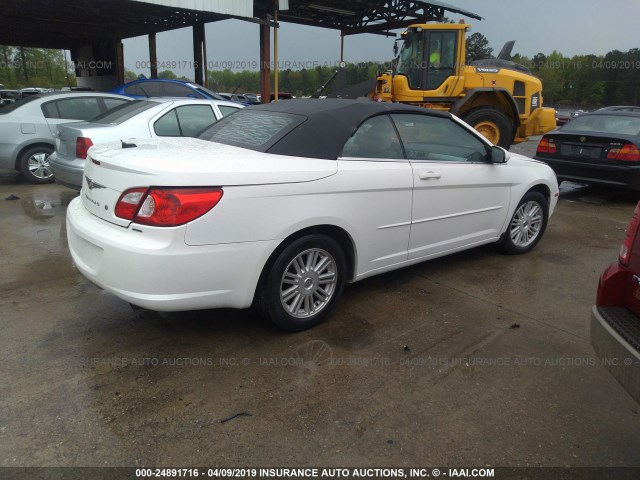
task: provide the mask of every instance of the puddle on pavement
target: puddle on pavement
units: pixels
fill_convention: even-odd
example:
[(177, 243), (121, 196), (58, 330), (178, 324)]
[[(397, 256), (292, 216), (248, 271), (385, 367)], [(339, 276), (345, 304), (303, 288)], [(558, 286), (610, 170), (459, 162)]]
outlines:
[(32, 219), (37, 220), (51, 218), (59, 214), (60, 212), (65, 210), (68, 205), (78, 194), (77, 192), (71, 190), (67, 191), (59, 191), (43, 193), (31, 193), (21, 196), (20, 200), (24, 213)]

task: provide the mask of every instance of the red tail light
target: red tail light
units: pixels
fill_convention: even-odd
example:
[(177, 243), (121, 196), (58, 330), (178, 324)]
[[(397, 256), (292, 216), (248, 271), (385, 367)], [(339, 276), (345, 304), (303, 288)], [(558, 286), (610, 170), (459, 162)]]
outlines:
[(640, 152), (635, 144), (628, 143), (619, 148), (612, 148), (609, 152), (607, 156), (609, 159), (621, 161), (640, 161)]
[(543, 137), (540, 141), (537, 150), (536, 154), (542, 153), (551, 154), (555, 154), (557, 150), (553, 139), (548, 139), (547, 137)]
[(183, 225), (200, 217), (212, 209), (220, 200), (224, 191), (220, 188), (203, 187), (187, 188), (152, 188), (136, 188), (125, 191), (116, 204), (115, 215), (139, 224), (163, 227), (167, 227)]
[(620, 248), (619, 258), (619, 262), (625, 266), (628, 266), (629, 261), (633, 244), (640, 225), (640, 204), (639, 202), (635, 209), (626, 231), (624, 241)]
[(79, 158), (86, 159), (88, 150), (93, 144), (91, 138), (81, 137), (77, 137), (76, 142), (76, 157)]

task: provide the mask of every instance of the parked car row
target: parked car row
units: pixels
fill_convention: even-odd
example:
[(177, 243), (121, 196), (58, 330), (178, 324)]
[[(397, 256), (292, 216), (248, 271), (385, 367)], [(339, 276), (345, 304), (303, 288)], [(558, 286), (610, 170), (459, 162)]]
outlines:
[[(101, 135), (109, 141), (119, 135), (123, 137), (137, 136), (146, 137), (175, 135), (180, 136), (193, 136), (211, 123), (244, 106), (237, 102), (225, 102), (222, 97), (201, 86), (182, 81), (158, 79), (133, 81), (113, 91), (118, 93), (82, 92), (75, 88), (63, 93), (44, 93), (37, 89), (23, 89), (18, 100), (0, 108), (0, 168), (19, 170), (27, 180), (34, 183), (48, 183), (56, 180), (67, 186), (80, 189), (84, 158), (75, 155), (76, 149), (82, 155), (91, 145), (101, 142)], [(68, 137), (76, 133), (60, 125), (68, 122), (92, 120), (97, 117), (100, 135), (96, 134), (95, 125), (81, 125), (86, 128), (93, 128), (93, 138), (79, 134), (78, 146), (73, 148), (54, 138), (61, 133)], [(157, 114), (157, 118), (145, 117), (137, 120), (133, 118), (139, 111), (134, 107), (119, 109), (113, 116), (104, 114), (131, 101), (135, 98), (148, 99), (146, 105), (154, 105), (156, 109), (148, 111), (147, 115)], [(143, 129), (139, 128), (146, 120), (152, 122)], [(57, 144), (60, 151), (52, 156)], [(175, 97), (170, 103), (166, 97)]]
[(568, 109), (556, 109), (556, 126), (560, 126), (564, 125), (577, 116), (575, 111)]
[(20, 90), (16, 90), (6, 89), (2, 88), (4, 89), (0, 89), (0, 106), (7, 105), (26, 97), (43, 93), (49, 93), (53, 91), (53, 89), (35, 88), (25, 88)]

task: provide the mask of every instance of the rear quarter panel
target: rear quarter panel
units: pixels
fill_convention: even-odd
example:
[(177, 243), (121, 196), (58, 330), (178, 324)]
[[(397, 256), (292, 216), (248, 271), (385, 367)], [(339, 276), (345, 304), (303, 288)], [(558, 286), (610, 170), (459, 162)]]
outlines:
[(347, 232), (353, 243), (356, 254), (356, 273), (364, 272), (386, 267), (406, 261), (410, 225), (413, 177), (409, 162), (377, 162), (339, 161), (338, 174), (315, 181), (270, 185), (224, 187), (224, 196), (218, 205), (204, 216), (188, 225), (185, 238), (188, 245), (216, 244), (251, 241), (282, 240), (295, 233), (306, 228), (321, 225), (337, 226)]

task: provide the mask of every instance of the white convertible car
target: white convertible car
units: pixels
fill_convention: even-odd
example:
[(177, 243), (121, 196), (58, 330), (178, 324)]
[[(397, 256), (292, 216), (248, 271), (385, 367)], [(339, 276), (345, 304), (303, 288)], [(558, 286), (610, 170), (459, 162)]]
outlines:
[(525, 253), (540, 241), (559, 194), (556, 178), (549, 166), (491, 145), (469, 126), (452, 115), (398, 104), (345, 100), (294, 100), (244, 109), (212, 125), (197, 138), (144, 139), (105, 145), (89, 149), (81, 195), (69, 204), (67, 222), (69, 249), (78, 269), (94, 283), (134, 305), (158, 311), (175, 311), (224, 307), (245, 308), (252, 305), (283, 329), (296, 331), (314, 326), (328, 315), (341, 294), (346, 283), (487, 243), (497, 243), (505, 253)]

